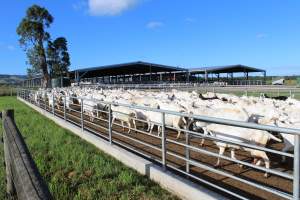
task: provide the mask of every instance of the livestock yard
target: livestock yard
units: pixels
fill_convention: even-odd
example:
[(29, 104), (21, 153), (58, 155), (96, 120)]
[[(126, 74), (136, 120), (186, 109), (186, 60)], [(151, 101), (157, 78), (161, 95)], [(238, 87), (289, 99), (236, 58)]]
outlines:
[(299, 16), (300, 1), (273, 1), (270, 9), (270, 2), (260, 1), (178, 1), (172, 4), (168, 1), (123, 0), (84, 0), (55, 2), (56, 1), (25, 1), (19, 4), (8, 1), (2, 6), (3, 22), (0, 45), (2, 58), (0, 80), (0, 117), (1, 121), (0, 168), (0, 199), (45, 200), (59, 199), (152, 200), (221, 200), (300, 200), (300, 101), (299, 46)]
[[(75, 136), (67, 130), (63, 129), (50, 120), (47, 119), (19, 101), (14, 97), (0, 97), (0, 110), (11, 108), (15, 109), (15, 116), (17, 125), (23, 135), (38, 168), (47, 184), (54, 199), (151, 199), (178, 199), (178, 198), (162, 189), (159, 185), (140, 175), (133, 170), (126, 167), (118, 161), (97, 149), (92, 145)], [(4, 165), (0, 164), (0, 199), (5, 199), (5, 172)], [(1, 142), (0, 158), (0, 162), (4, 164), (3, 145)], [(0, 127), (2, 130), (2, 123), (0, 123)]]
[(23, 89), (18, 92), (18, 97), (23, 100), (47, 111), (55, 116), (75, 125), (127, 150), (148, 159), (174, 173), (187, 178), (192, 181), (230, 198), (249, 199), (297, 199), (299, 195), (299, 138), (300, 120), (299, 115), (300, 103), (293, 95), (270, 97), (265, 94), (261, 94), (257, 97), (244, 95), (240, 96), (210, 92), (169, 90), (151, 91), (128, 89), (109, 89), (82, 87), (70, 87), (35, 91)]

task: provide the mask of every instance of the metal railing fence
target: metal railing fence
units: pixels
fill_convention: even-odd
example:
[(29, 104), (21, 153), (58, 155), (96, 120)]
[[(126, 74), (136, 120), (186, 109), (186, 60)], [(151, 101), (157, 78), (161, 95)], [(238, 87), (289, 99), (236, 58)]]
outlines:
[[(51, 104), (48, 100), (41, 98), (34, 100), (32, 95), (37, 91), (23, 90), (18, 90), (18, 97), (38, 106), (43, 109), (48, 111), (54, 115), (81, 127), (82, 131), (87, 130), (96, 134), (100, 134), (99, 129), (106, 131), (100, 136), (112, 143), (117, 144), (160, 163), (165, 170), (172, 169), (226, 193), (241, 199), (246, 199), (248, 198), (236, 192), (221, 186), (197, 175), (190, 170), (192, 166), (201, 169), (207, 170), (215, 174), (220, 175), (269, 193), (288, 199), (299, 199), (300, 151), (300, 129), (295, 129), (285, 128), (231, 120), (189, 114), (141, 106), (93, 100), (82, 97), (71, 97), (78, 100), (79, 104), (74, 105), (71, 99), (67, 100), (66, 96), (61, 95), (59, 99), (53, 96)], [(239, 142), (228, 139), (219, 138), (211, 135), (204, 135), (198, 132), (181, 128), (175, 128), (165, 123), (168, 116), (183, 117), (209, 123), (274, 132), (294, 135), (295, 144), (294, 145), (294, 154), (288, 153), (258, 145), (243, 142)], [(288, 172), (277, 169), (269, 169), (250, 163), (246, 161), (233, 158), (210, 151), (191, 143), (191, 138), (202, 138), (217, 142), (221, 142), (259, 151), (262, 151), (281, 156), (286, 156), (293, 159), (293, 172)], [(192, 152), (199, 153), (216, 158), (220, 158), (224, 160), (249, 167), (254, 170), (274, 175), (282, 179), (290, 181), (293, 185), (292, 191), (284, 191), (272, 186), (260, 183), (254, 180), (250, 180), (241, 176), (237, 176), (233, 173), (223, 169), (217, 169), (210, 165), (202, 162), (191, 157)], [(112, 118), (117, 115), (118, 111), (112, 109), (112, 106), (116, 106), (156, 113), (161, 116), (160, 122), (142, 120), (135, 117), (129, 116), (132, 120), (147, 123), (153, 123), (161, 128), (161, 134), (155, 135), (135, 127), (121, 125), (112, 121)], [(116, 125), (138, 133), (143, 136), (158, 139), (159, 142), (155, 144), (145, 140), (141, 140), (116, 129)], [(171, 137), (168, 131), (183, 131), (185, 139), (183, 143)], [(169, 161), (170, 157), (178, 159), (185, 164), (185, 169), (178, 168)], [(89, 109), (90, 104), (87, 104), (88, 101), (107, 106), (108, 110), (101, 110), (97, 108)], [(147, 154), (140, 147), (132, 147), (131, 144), (144, 146), (151, 149), (156, 152), (155, 156)], [(87, 111), (90, 111), (106, 115), (105, 117), (93, 116), (98, 122), (88, 119)], [(183, 147), (184, 151), (179, 153), (169, 148), (171, 144), (177, 145), (178, 149)], [(121, 141), (126, 139), (130, 141), (130, 145)], [(124, 115), (127, 113), (118, 112)]]
[(98, 89), (102, 88), (103, 89), (126, 89), (149, 90), (170, 90), (174, 89), (181, 90), (189, 90), (187, 91), (196, 90), (202, 92), (226, 93), (239, 95), (252, 96), (260, 96), (265, 93), (271, 97), (278, 96), (285, 96), (300, 99), (300, 88), (293, 86), (284, 86), (262, 85), (218, 85), (211, 83), (172, 83), (150, 84), (103, 84), (95, 84), (81, 85), (81, 87), (85, 87)]

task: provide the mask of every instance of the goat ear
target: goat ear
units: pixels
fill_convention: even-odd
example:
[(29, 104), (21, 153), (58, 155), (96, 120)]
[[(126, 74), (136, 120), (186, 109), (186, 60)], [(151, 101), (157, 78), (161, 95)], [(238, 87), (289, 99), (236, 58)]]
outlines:
[(279, 120), (279, 118), (277, 117), (273, 117), (272, 116), (271, 121), (275, 121), (275, 122)]

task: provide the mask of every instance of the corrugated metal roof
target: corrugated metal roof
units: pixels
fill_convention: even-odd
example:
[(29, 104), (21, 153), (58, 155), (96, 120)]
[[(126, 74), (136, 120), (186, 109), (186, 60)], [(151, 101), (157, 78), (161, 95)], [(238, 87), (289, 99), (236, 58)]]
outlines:
[(265, 72), (265, 70), (257, 68), (247, 66), (239, 64), (235, 65), (219, 66), (207, 67), (195, 68), (189, 69), (189, 72), (194, 73), (205, 73), (205, 71), (208, 72), (219, 73), (242, 72)]
[(171, 66), (158, 64), (146, 62), (140, 61), (136, 61), (138, 62), (132, 62), (117, 64), (107, 65), (95, 67), (88, 68), (84, 68), (71, 71), (72, 72), (76, 71), (81, 72), (93, 71), (109, 69), (114, 69), (123, 67), (138, 66), (136, 65), (143, 66), (148, 66), (164, 68), (168, 70), (169, 71), (186, 71), (188, 70), (183, 68)]

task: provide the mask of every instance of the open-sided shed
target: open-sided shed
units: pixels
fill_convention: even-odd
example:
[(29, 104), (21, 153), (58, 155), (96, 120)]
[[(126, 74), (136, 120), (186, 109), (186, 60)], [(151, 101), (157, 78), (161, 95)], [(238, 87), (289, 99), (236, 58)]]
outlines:
[(138, 61), (139, 62), (134, 62), (118, 64), (101, 66), (97, 67), (79, 69), (70, 72), (70, 77), (78, 81), (85, 78), (90, 78), (95, 77), (99, 78), (103, 80), (109, 80), (106, 82), (117, 82), (121, 79), (124, 82), (125, 79), (132, 79), (136, 78), (141, 79), (142, 77), (146, 77), (151, 81), (155, 77), (160, 76), (162, 79), (162, 74), (166, 74), (171, 72), (182, 71), (187, 71), (187, 69), (177, 67), (146, 62)]
[(251, 67), (239, 64), (236, 65), (220, 66), (209, 67), (195, 68), (189, 70), (190, 75), (195, 76), (199, 75), (203, 75), (206, 82), (207, 81), (208, 81), (210, 74), (213, 78), (213, 75), (215, 75), (215, 80), (220, 80), (220, 74), (227, 74), (227, 79), (233, 81), (234, 73), (243, 73), (244, 75), (244, 80), (248, 80), (249, 78), (249, 73), (262, 73), (265, 81), (266, 73), (266, 71), (262, 69)]

